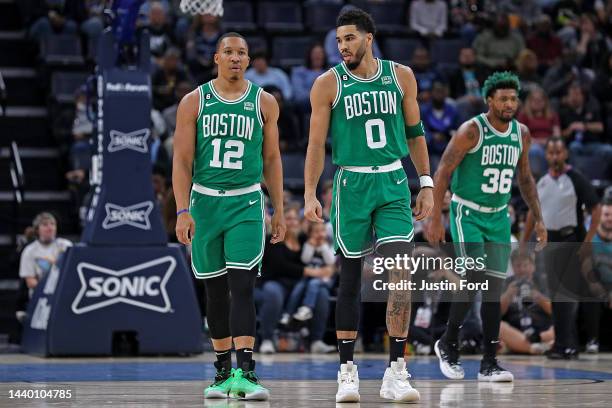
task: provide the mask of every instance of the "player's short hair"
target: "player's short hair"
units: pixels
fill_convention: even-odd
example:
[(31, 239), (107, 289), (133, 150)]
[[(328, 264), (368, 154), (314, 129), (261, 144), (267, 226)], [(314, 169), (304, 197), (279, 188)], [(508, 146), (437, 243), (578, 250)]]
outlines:
[(518, 77), (514, 73), (507, 71), (501, 72), (496, 72), (487, 78), (482, 88), (482, 94), (485, 99), (493, 96), (496, 90), (501, 89), (513, 89), (517, 91), (517, 94), (520, 90), (520, 82)]
[(355, 8), (341, 13), (338, 17), (336, 23), (336, 27), (348, 25), (355, 25), (358, 31), (366, 33), (376, 34), (376, 29), (374, 21), (370, 14), (358, 8)]
[(222, 42), (225, 38), (235, 37), (240, 38), (247, 44), (247, 50), (248, 48), (248, 43), (244, 37), (240, 34), (236, 32), (228, 32), (224, 34), (223, 34), (218, 40), (216, 44), (216, 51), (218, 51), (220, 46)]

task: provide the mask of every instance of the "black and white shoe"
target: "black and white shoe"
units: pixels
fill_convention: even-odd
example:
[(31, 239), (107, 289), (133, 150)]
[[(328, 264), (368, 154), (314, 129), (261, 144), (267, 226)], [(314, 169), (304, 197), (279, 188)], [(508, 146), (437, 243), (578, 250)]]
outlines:
[(434, 346), (434, 350), (439, 360), (440, 369), (444, 376), (450, 379), (463, 379), (465, 375), (464, 370), (459, 359), (459, 350), (457, 344), (449, 344), (439, 339)]
[(555, 346), (545, 353), (548, 359), (555, 360), (573, 360), (578, 359), (579, 353), (575, 348), (560, 348)]
[(506, 370), (499, 365), (496, 359), (491, 360), (482, 360), (478, 377), (478, 381), (497, 382), (512, 382), (514, 378), (512, 373)]

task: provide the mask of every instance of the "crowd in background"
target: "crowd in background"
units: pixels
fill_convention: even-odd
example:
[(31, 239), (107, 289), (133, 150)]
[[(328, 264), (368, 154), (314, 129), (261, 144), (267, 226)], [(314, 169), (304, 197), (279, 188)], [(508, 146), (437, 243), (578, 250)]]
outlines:
[[(533, 141), (529, 154), (535, 179), (545, 175), (550, 165), (547, 155), (547, 140), (553, 136), (561, 137), (567, 147), (569, 162), (578, 164), (596, 160), (607, 163), (612, 157), (612, 1), (534, 0), (417, 0), (410, 2), (406, 23), (411, 37), (420, 39), (409, 64), (415, 74), (419, 92), (418, 97), (433, 169), (462, 121), (487, 110), (480, 91), (486, 76), (497, 70), (515, 70), (521, 82), (521, 106), (517, 118), (529, 127)], [(322, 340), (333, 335), (332, 309), (337, 269), (331, 245), (331, 228), (328, 221), (324, 229), (303, 219), (300, 191), (286, 191), (285, 203), (288, 232), (284, 243), (266, 248), (257, 294), (261, 352), (298, 349), (306, 337), (313, 352), (335, 351)], [(149, 31), (152, 60), (153, 109), (151, 116), (153, 145), (151, 151), (154, 190), (171, 241), (176, 241), (174, 235), (175, 211), (171, 183), (172, 140), (178, 103), (185, 94), (217, 75), (213, 57), (218, 38), (223, 34), (221, 18), (209, 15), (190, 17), (178, 12), (177, 1), (155, 0), (143, 4), (137, 29)], [(250, 44), (251, 65), (245, 76), (275, 96), (280, 106), (279, 128), (282, 153), (304, 153), (307, 145), (310, 89), (317, 76), (340, 61), (333, 27), (327, 35), (313, 41), (300, 66), (274, 67), (269, 50)], [(539, 355), (552, 339), (550, 302), (537, 279), (537, 262), (532, 256), (513, 252), (510, 268), (513, 272), (501, 300), (505, 318), (501, 339), (508, 350)], [(32, 15), (29, 34), (35, 41), (50, 33), (75, 33), (92, 40), (103, 31), (103, 0), (45, 0)], [(81, 192), (79, 206), (86, 197), (92, 123), (88, 115), (84, 88), (77, 95), (71, 145), (69, 151), (71, 167), (67, 177), (73, 188)], [(417, 353), (430, 354), (432, 341), (442, 333), (449, 307), (440, 294), (433, 294), (415, 305), (410, 337)], [(384, 343), (384, 304), (364, 305), (362, 343), (365, 350), (378, 350)], [(455, 63), (439, 63), (433, 59), (428, 45), (437, 38), (457, 38), (464, 44)], [(479, 350), (479, 313), (472, 312), (464, 328), (463, 350)], [(514, 197), (509, 211), (515, 238), (520, 240), (526, 217), (524, 204)], [(612, 236), (612, 193), (604, 202), (598, 235), (605, 244)], [(322, 179), (321, 197), (327, 222), (331, 203), (331, 184)], [(584, 329), (584, 343), (597, 344), (599, 321)], [(375, 42), (374, 55), (393, 60), (394, 56), (384, 54)], [(612, 283), (600, 278), (600, 291), (608, 292)], [(421, 237), (428, 226), (426, 221), (415, 226)], [(335, 0), (310, 0), (306, 3), (343, 3)], [(601, 296), (601, 308), (610, 307), (610, 301)], [(436, 271), (436, 280), (444, 277), (448, 271)], [(524, 325), (526, 312), (533, 324)], [(287, 333), (301, 333), (297, 341)], [(611, 177), (605, 175), (602, 187)], [(583, 222), (589, 226), (588, 213)]]

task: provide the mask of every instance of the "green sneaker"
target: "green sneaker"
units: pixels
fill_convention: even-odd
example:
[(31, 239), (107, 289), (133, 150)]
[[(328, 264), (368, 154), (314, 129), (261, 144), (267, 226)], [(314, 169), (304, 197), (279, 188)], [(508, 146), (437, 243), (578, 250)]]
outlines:
[(218, 362), (213, 363), (217, 369), (216, 375), (213, 384), (207, 387), (204, 391), (204, 397), (207, 399), (223, 399), (227, 398), (231, 388), (234, 378), (233, 374), (235, 370), (230, 368), (232, 366), (226, 366)]
[(269, 390), (261, 385), (254, 371), (255, 363), (256, 362), (252, 361), (249, 363), (244, 363), (242, 368), (235, 369), (232, 373), (234, 380), (231, 385), (231, 389), (229, 395), (232, 398), (251, 400), (256, 400), (265, 401), (269, 399)]

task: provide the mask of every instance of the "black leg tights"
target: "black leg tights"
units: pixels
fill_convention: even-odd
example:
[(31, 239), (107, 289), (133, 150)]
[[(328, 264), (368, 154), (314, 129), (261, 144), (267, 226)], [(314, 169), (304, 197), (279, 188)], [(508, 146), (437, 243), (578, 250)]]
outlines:
[(249, 336), (255, 337), (256, 318), (255, 307), (253, 294), (257, 270), (228, 269), (228, 274), (205, 280), (207, 299), (207, 317), (212, 339), (221, 339), (229, 337)]
[[(483, 330), (483, 337), (484, 359), (491, 359), (495, 357), (498, 342), (500, 321), (501, 316), (500, 307), (500, 297), (503, 283), (503, 279), (486, 275), (481, 272), (468, 271), (467, 276), (468, 282), (481, 282), (488, 281), (488, 290), (483, 292), (483, 301), (481, 307), (481, 315)], [(442, 338), (446, 342), (452, 344), (458, 344), (458, 339), (459, 331), (478, 291), (471, 291), (465, 290), (454, 294), (451, 306), (447, 328)]]

